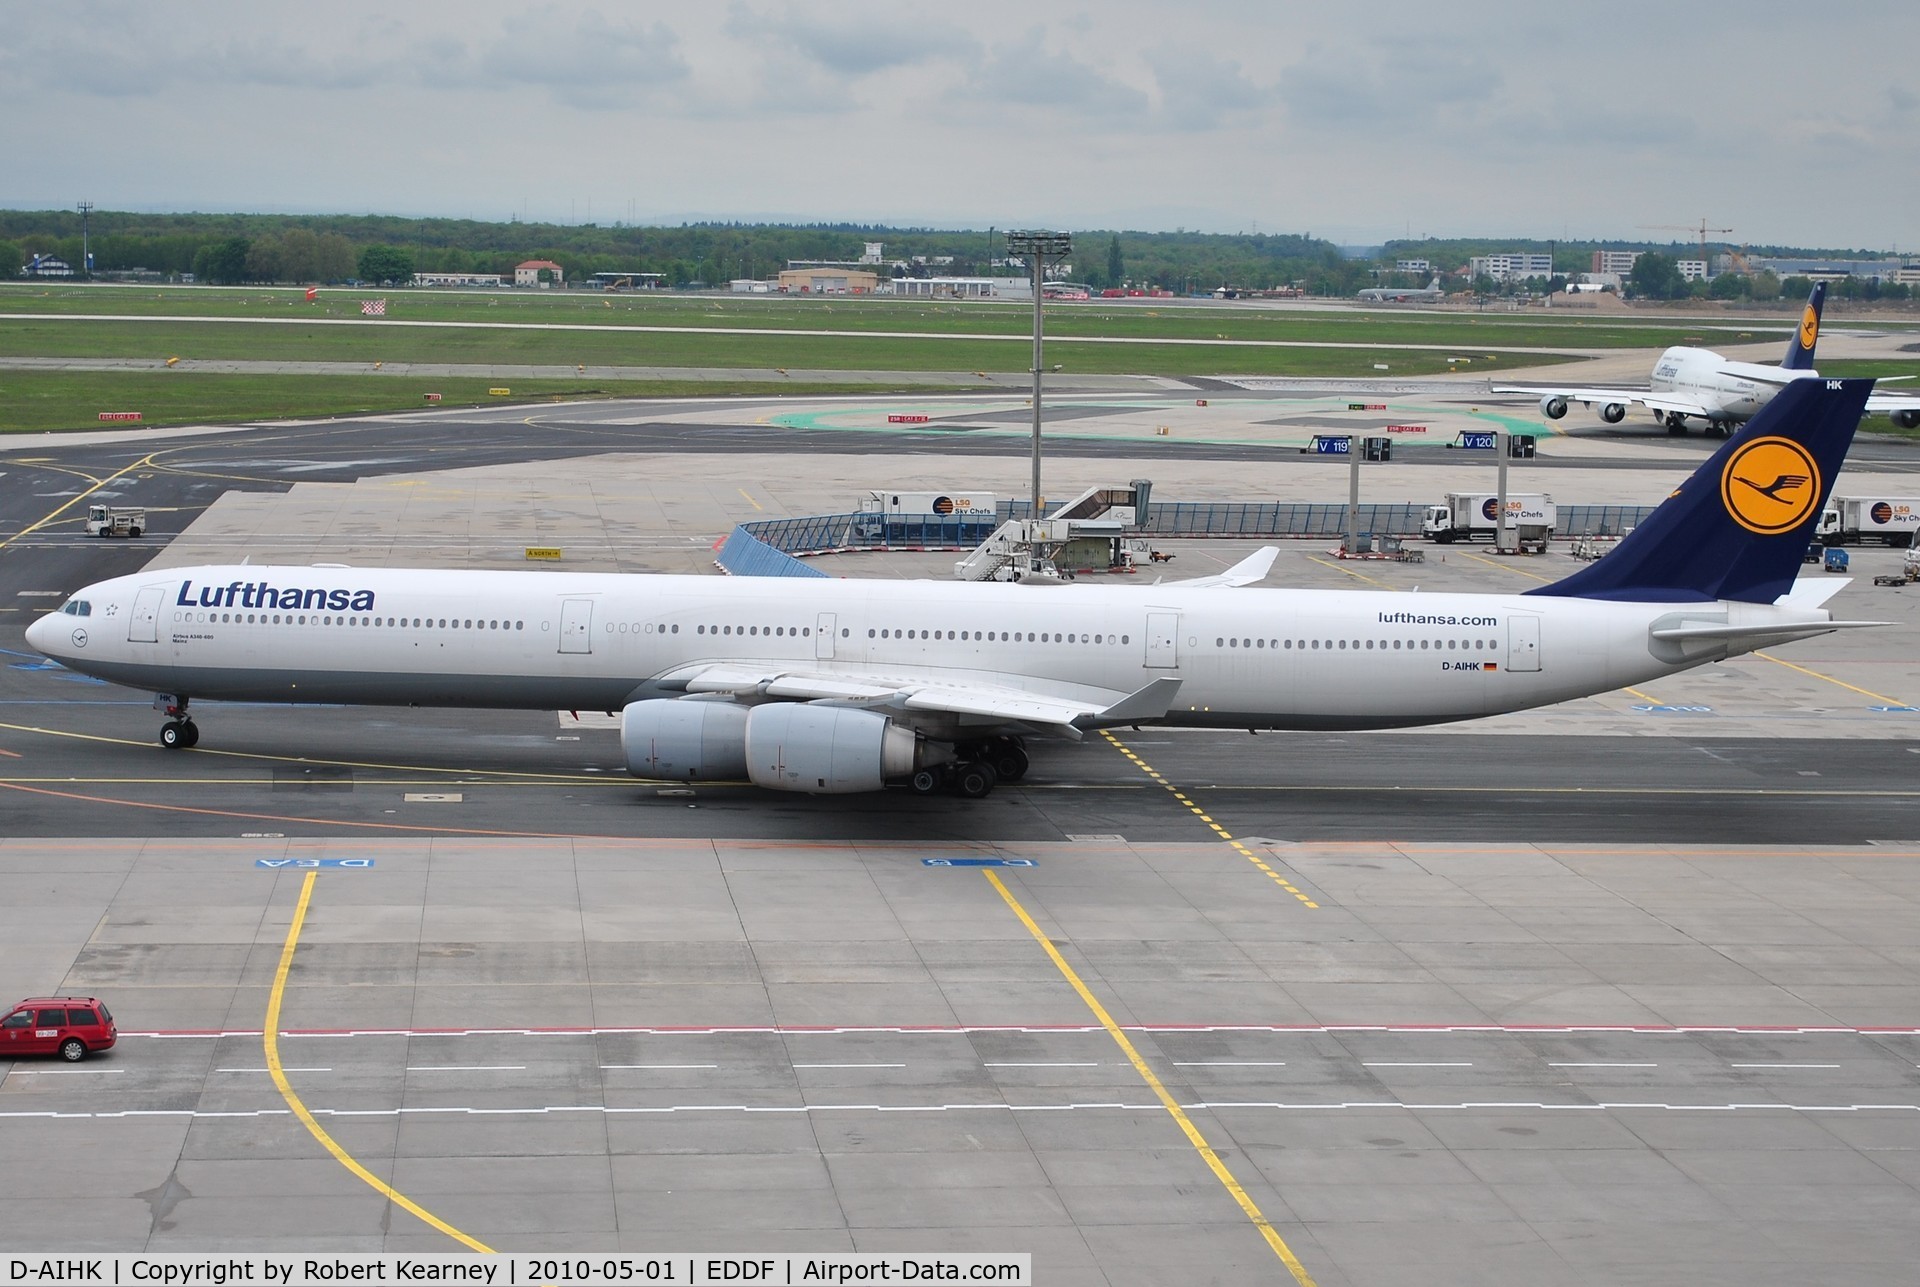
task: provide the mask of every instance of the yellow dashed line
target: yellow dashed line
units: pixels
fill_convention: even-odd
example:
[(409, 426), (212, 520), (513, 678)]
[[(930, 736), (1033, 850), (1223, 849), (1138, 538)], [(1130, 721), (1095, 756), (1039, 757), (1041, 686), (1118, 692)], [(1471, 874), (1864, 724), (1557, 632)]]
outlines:
[(995, 872), (987, 870), (984, 875), (1084, 1003), (1175, 1122), (1187, 1140), (1301, 1287), (1315, 1287), (1314, 1279), (1175, 1098), (1170, 1093), (1123, 1030)]
[(1463, 556), (1493, 567), (1543, 583), (1553, 583), (1557, 578), (1534, 574), (1513, 565), (1510, 558), (1505, 561), (1492, 558), (1464, 551), (1457, 551)]
[(317, 873), (307, 872), (270, 992), (263, 1036), (264, 1054), (273, 1082), (292, 1111), (311, 1134), (346, 1169), (395, 1204), (450, 1237), (482, 1254), (495, 1254), (494, 1249), (451, 1226), (376, 1177), (348, 1153), (319, 1124), (290, 1086), (279, 1052), (277, 1041), (286, 985), (311, 899)]
[(1911, 705), (1910, 703), (1902, 702), (1844, 682), (1824, 674), (1778, 658), (1761, 651), (1755, 651), (1752, 655), (1763, 660), (1774, 663), (1803, 674), (1832, 683), (1856, 693), (1871, 697), (1877, 701), (1888, 705), (1899, 706)]
[(1234, 837), (1178, 788), (1165, 780), (1160, 774), (1153, 770), (1111, 732), (1103, 730), (1102, 735), (1112, 745), (1145, 772), (1237, 852), (1246, 858), (1271, 879), (1307, 907), (1317, 909), (1319, 904), (1264, 861), (1252, 850)]
[(763, 511), (763, 507), (743, 488), (737, 488), (738, 493), (750, 503), (756, 511)]
[(1312, 556), (1307, 556), (1310, 561), (1343, 573), (1384, 589), (1397, 590), (1397, 587), (1336, 563)]

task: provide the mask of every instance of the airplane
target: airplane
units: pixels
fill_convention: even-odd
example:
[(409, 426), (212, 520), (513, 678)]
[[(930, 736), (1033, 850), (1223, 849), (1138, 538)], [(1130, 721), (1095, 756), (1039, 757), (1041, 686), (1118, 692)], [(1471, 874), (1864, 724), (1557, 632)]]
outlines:
[[(976, 799), (1029, 771), (1028, 742), (1123, 726), (1325, 730), (1378, 729), (1455, 722), (1618, 690), (1752, 650), (1878, 622), (1836, 620), (1822, 605), (1845, 581), (1794, 581), (1873, 384), (1872, 380), (1795, 380), (1605, 557), (1556, 583), (1520, 593), (1438, 593), (1245, 588), (1265, 577), (1277, 552), (1270, 547), (1223, 574), (1180, 583), (1105, 587), (467, 570), (231, 565), (155, 569), (90, 584), (26, 629), (27, 644), (68, 669), (160, 695), (162, 747), (190, 748), (199, 740), (188, 699), (618, 712), (626, 769), (645, 780), (746, 781), (770, 790), (825, 794), (873, 791), (892, 783)], [(297, 718), (277, 735), (298, 746)]]
[(1397, 288), (1375, 287), (1361, 289), (1357, 294), (1357, 299), (1368, 302), (1432, 302), (1444, 299), (1444, 292), (1440, 287), (1440, 278), (1436, 274), (1425, 288)]
[[(1779, 367), (1730, 360), (1706, 348), (1670, 346), (1655, 363), (1647, 389), (1553, 388), (1526, 385), (1494, 386), (1492, 393), (1540, 395), (1540, 412), (1550, 420), (1566, 416), (1570, 401), (1598, 407), (1601, 419), (1610, 424), (1620, 423), (1633, 403), (1645, 404), (1670, 435), (1685, 435), (1690, 418), (1705, 420), (1708, 431), (1724, 438), (1753, 415), (1790, 381), (1820, 378), (1813, 364), (1827, 282), (1816, 282)], [(1876, 392), (1867, 402), (1868, 413), (1887, 413), (1901, 428), (1920, 428), (1920, 396)]]

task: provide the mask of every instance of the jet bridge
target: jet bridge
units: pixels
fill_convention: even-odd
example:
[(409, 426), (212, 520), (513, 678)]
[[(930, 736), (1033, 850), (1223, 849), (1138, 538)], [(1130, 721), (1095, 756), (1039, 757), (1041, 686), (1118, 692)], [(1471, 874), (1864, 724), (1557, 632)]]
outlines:
[(1003, 523), (984, 542), (955, 564), (955, 578), (966, 581), (1047, 581), (1067, 579), (1075, 571), (1131, 568), (1131, 552), (1126, 548), (1128, 535), (1147, 519), (1152, 483), (1142, 478), (1124, 486), (1106, 485), (1092, 487), (1057, 507), (1045, 517), (1013, 518)]

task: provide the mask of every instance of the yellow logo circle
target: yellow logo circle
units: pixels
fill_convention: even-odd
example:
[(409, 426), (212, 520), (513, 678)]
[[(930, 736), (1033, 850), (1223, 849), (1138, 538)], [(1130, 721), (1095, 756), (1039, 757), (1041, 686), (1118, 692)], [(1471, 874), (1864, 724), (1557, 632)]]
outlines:
[(1814, 308), (1810, 305), (1804, 309), (1799, 329), (1799, 343), (1804, 350), (1814, 348), (1818, 332), (1819, 320)]
[(1732, 455), (1723, 469), (1720, 486), (1723, 503), (1731, 517), (1745, 529), (1761, 535), (1774, 535), (1795, 529), (1813, 513), (1822, 493), (1821, 473), (1811, 454), (1798, 443), (1779, 437), (1762, 437), (1746, 444)]

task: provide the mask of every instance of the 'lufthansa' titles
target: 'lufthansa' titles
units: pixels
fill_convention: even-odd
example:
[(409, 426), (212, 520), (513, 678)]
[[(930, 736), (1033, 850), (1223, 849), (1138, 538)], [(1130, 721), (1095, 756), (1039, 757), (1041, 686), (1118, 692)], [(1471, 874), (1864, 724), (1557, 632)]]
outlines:
[(182, 582), (175, 603), (183, 607), (350, 611), (355, 612), (373, 611), (376, 593), (367, 589), (311, 588), (295, 587), (281, 588), (262, 582), (232, 582), (227, 585), (195, 588), (191, 580)]

